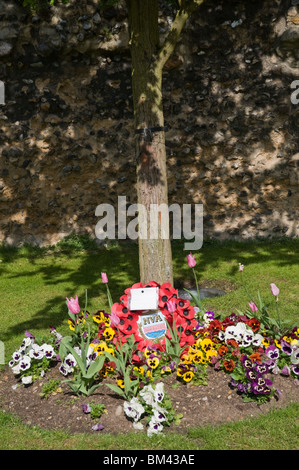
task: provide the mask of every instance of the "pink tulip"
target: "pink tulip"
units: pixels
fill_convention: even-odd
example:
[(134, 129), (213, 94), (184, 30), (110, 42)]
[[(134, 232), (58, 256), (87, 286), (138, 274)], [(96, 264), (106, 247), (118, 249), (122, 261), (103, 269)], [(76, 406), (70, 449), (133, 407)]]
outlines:
[(258, 309), (254, 302), (251, 302), (248, 304), (252, 312), (254, 312), (254, 313), (258, 311)]
[(120, 320), (120, 319), (117, 314), (112, 312), (110, 316), (111, 323), (113, 326), (117, 326), (119, 324)]
[(187, 257), (188, 266), (191, 268), (195, 267), (196, 263), (195, 258), (195, 256), (190, 252), (189, 256), (188, 254)]
[(81, 309), (78, 301), (78, 297), (77, 295), (75, 299), (71, 297), (70, 301), (66, 296), (67, 301), (67, 305), (70, 312), (70, 313), (75, 314), (77, 314), (81, 312)]
[(106, 284), (107, 282), (108, 284), (108, 278), (106, 273), (102, 272), (101, 273), (102, 282)]
[(168, 312), (170, 313), (174, 313), (176, 310), (176, 305), (175, 301), (170, 300), (166, 302)]
[(278, 287), (273, 283), (270, 284), (271, 293), (275, 296), (277, 297), (279, 295), (279, 291), (280, 292)]

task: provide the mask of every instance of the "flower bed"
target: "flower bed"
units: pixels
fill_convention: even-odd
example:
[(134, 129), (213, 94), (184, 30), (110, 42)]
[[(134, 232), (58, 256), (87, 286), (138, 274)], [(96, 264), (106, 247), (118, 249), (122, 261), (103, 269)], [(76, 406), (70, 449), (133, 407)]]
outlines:
[[(167, 283), (160, 285), (153, 281), (145, 285), (138, 283), (125, 290), (118, 303), (112, 303), (107, 276), (102, 273), (102, 280), (106, 287), (111, 312), (101, 310), (90, 314), (87, 309), (87, 295), (84, 310), (80, 307), (78, 298), (67, 300), (70, 334), (63, 337), (52, 327), (50, 336), (45, 339), (40, 339), (27, 332), (19, 350), (15, 351), (9, 364), (12, 371), (27, 387), (52, 366), (57, 364), (64, 380), (74, 393), (86, 396), (92, 395), (98, 387), (105, 385), (121, 396), (124, 401), (124, 413), (133, 423), (134, 429), (142, 429), (146, 423), (148, 435), (161, 432), (165, 426), (181, 418), (174, 411), (167, 393), (160, 378), (171, 375), (176, 377), (178, 386), (186, 384), (207, 384), (207, 367), (213, 367), (216, 371), (221, 370), (230, 377), (231, 385), (245, 401), (253, 400), (260, 404), (268, 401), (273, 397), (279, 398), (281, 391), (275, 387), (275, 375), (290, 376), (298, 381), (299, 369), (299, 329), (295, 327), (287, 329), (279, 318), (278, 305), (279, 288), (272, 284), (271, 291), (276, 301), (277, 318), (272, 317), (259, 296), (259, 306), (251, 300), (245, 312), (233, 313), (222, 319), (216, 317), (214, 313), (204, 310), (198, 298), (193, 298), (194, 303), (179, 298), (177, 290)], [(154, 288), (157, 292), (157, 308), (153, 310), (132, 310), (130, 302), (132, 290)], [(194, 258), (188, 257), (188, 264), (194, 270)], [(94, 430), (102, 430), (99, 422), (94, 426)], [(240, 272), (245, 268), (241, 264)]]

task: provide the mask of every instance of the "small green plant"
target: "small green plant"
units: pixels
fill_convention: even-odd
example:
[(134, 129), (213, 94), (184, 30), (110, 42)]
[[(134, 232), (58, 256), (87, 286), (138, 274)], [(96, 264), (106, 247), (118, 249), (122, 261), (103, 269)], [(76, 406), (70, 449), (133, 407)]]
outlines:
[(103, 414), (107, 412), (106, 406), (103, 404), (90, 404), (90, 415), (92, 419), (96, 419), (100, 418)]
[(40, 394), (41, 398), (46, 399), (48, 399), (51, 395), (59, 390), (59, 386), (61, 382), (60, 380), (51, 379), (43, 385), (42, 390)]
[(165, 320), (169, 331), (171, 336), (171, 340), (166, 337), (165, 338), (165, 347), (167, 355), (177, 364), (180, 362), (180, 358), (185, 348), (186, 347), (181, 347), (180, 340), (180, 334), (178, 335), (177, 329), (175, 321), (175, 318), (173, 318), (173, 328), (171, 328), (171, 327), (167, 320)]
[(135, 349), (134, 345), (135, 345), (134, 335), (131, 335), (128, 339), (126, 343), (122, 344), (121, 341), (116, 344), (115, 351), (115, 357), (106, 351), (105, 354), (108, 359), (112, 361), (116, 364), (116, 369), (119, 373), (123, 380), (123, 388), (116, 385), (110, 384), (106, 384), (110, 389), (117, 393), (125, 399), (129, 400), (136, 395), (139, 388), (140, 379), (138, 377), (131, 380), (132, 363), (132, 359), (133, 353)]

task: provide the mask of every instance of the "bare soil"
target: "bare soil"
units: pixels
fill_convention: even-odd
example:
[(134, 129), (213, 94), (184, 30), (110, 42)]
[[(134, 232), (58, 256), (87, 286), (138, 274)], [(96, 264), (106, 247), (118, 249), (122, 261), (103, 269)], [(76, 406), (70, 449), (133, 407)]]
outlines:
[[(92, 427), (99, 421), (104, 427), (101, 433), (122, 434), (134, 431), (131, 421), (126, 418), (123, 411), (123, 399), (116, 395), (107, 387), (106, 382), (90, 397), (76, 397), (70, 390), (66, 384), (60, 385), (62, 391), (54, 393), (47, 398), (42, 398), (40, 394), (44, 384), (51, 379), (63, 379), (57, 367), (49, 371), (45, 377), (26, 387), (21, 384), (16, 389), (11, 387), (18, 383), (8, 367), (0, 373), (0, 404), (1, 408), (18, 416), (26, 424), (51, 430), (66, 430), (72, 433), (95, 433)], [(176, 388), (172, 388), (176, 381), (175, 375), (164, 378), (165, 388), (172, 401), (173, 406), (177, 412), (183, 414), (179, 427), (172, 424), (169, 428), (165, 428), (165, 432), (175, 432), (186, 433), (191, 428), (231, 422), (261, 415), (266, 413), (271, 409), (277, 409), (285, 406), (293, 402), (299, 402), (299, 388), (293, 379), (275, 375), (275, 386), (281, 390), (282, 394), (279, 400), (272, 399), (269, 403), (258, 406), (255, 402), (244, 403), (241, 397), (229, 385), (230, 377), (223, 372), (208, 368), (208, 385), (199, 385), (181, 384)], [(106, 406), (107, 412), (99, 419), (93, 420), (90, 415), (83, 412), (82, 405), (89, 403), (100, 403)]]

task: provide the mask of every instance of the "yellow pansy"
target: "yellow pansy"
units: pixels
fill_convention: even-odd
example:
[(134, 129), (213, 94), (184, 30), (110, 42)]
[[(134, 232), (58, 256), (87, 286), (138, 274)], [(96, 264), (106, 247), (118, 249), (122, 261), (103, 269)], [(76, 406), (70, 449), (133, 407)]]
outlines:
[(270, 340), (268, 339), (269, 338), (263, 337), (262, 343), (265, 348), (268, 348), (266, 347), (270, 346)]
[(117, 385), (121, 388), (123, 389), (125, 388), (124, 381), (123, 379), (118, 379), (117, 381)]
[(192, 362), (193, 357), (197, 354), (198, 350), (196, 348), (190, 347), (188, 353), (188, 357)]
[(146, 376), (147, 377), (151, 379), (152, 379), (152, 371), (150, 368), (148, 371), (147, 369)]
[(213, 345), (213, 341), (211, 339), (207, 338), (203, 339), (200, 345), (203, 351), (204, 350), (206, 352), (210, 350), (211, 348), (212, 350)]
[(186, 382), (190, 382), (194, 376), (194, 373), (191, 371), (189, 371), (183, 374), (183, 380)]
[(113, 338), (115, 334), (115, 331), (111, 328), (106, 328), (104, 332), (103, 333), (104, 338), (105, 336), (106, 341), (111, 341)]
[(152, 369), (156, 369), (159, 364), (159, 359), (156, 357), (154, 357), (150, 358), (150, 357), (146, 359), (146, 362), (148, 366)]
[(213, 349), (206, 351), (206, 357), (209, 362), (211, 362), (211, 358), (214, 357), (218, 356), (217, 355), (217, 351)]
[(184, 373), (186, 373), (185, 369), (180, 367), (181, 366), (178, 366), (177, 371), (177, 376), (182, 377), (183, 377)]
[(106, 326), (110, 326), (111, 320), (110, 322), (110, 317), (105, 315), (105, 312), (101, 311), (93, 315), (93, 321), (97, 323), (105, 323)]
[(105, 351), (109, 353), (113, 356), (115, 356), (115, 352), (114, 348), (110, 348), (106, 347)]
[(136, 366), (132, 369), (135, 371), (140, 375), (144, 375), (145, 369), (143, 366)]
[(194, 356), (193, 355), (192, 361), (195, 363), (201, 363), (203, 359), (203, 352), (199, 350), (199, 352), (198, 350)]

